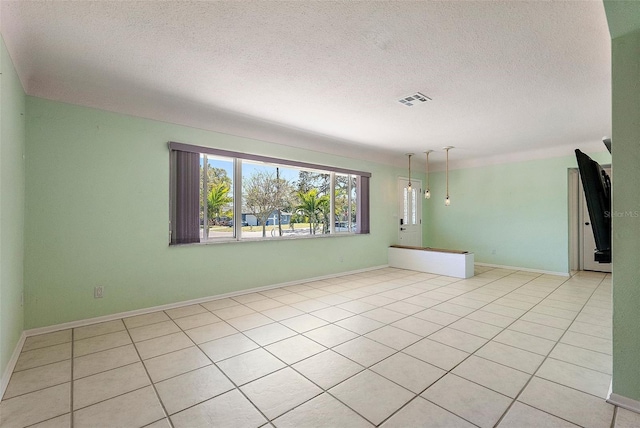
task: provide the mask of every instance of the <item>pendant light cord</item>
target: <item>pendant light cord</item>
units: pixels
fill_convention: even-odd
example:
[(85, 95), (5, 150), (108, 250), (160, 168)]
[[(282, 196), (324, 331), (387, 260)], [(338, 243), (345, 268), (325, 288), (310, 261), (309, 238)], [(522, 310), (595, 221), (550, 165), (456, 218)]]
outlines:
[(449, 149), (447, 147), (446, 152), (446, 194), (447, 198), (449, 197), (448, 184), (448, 153)]
[(408, 185), (408, 189), (410, 190), (412, 186), (411, 179), (411, 158), (413, 154), (414, 153), (407, 153), (408, 159), (408, 168), (409, 174)]
[(427, 151), (426, 154), (426, 174), (427, 186), (427, 190), (429, 190), (429, 151)]

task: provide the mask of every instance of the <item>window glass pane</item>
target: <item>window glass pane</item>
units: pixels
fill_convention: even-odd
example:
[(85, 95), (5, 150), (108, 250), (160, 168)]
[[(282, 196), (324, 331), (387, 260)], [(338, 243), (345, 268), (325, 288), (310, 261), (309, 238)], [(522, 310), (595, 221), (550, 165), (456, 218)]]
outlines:
[(417, 224), (416, 209), (416, 198), (417, 192), (415, 188), (412, 188), (411, 193), (411, 224), (413, 225)]
[(357, 191), (357, 181), (354, 175), (336, 174), (335, 197), (335, 233), (355, 233), (356, 229)]
[(358, 203), (358, 194), (357, 177), (354, 175), (336, 174), (336, 200), (335, 210), (336, 218), (335, 229), (336, 233), (355, 233), (357, 228), (356, 218)]
[(298, 169), (256, 162), (245, 161), (243, 164), (242, 237), (247, 238), (276, 238), (294, 236), (302, 226), (296, 224), (296, 208), (298, 204), (296, 197), (295, 185), (298, 175)]
[(234, 238), (233, 224), (234, 220), (233, 177), (233, 159), (217, 157), (210, 155), (200, 154), (200, 238), (203, 243), (209, 240)]
[(349, 179), (348, 175), (340, 174), (335, 174), (335, 220), (334, 227), (335, 233), (343, 233), (348, 231), (349, 225)]
[(297, 178), (294, 183), (295, 189), (295, 224), (297, 234), (310, 235), (330, 234), (330, 224), (331, 218), (330, 207), (331, 175), (327, 172), (297, 169)]
[(405, 222), (408, 222), (409, 216), (408, 196), (408, 191), (406, 187), (403, 190), (403, 207), (404, 209), (403, 218)]

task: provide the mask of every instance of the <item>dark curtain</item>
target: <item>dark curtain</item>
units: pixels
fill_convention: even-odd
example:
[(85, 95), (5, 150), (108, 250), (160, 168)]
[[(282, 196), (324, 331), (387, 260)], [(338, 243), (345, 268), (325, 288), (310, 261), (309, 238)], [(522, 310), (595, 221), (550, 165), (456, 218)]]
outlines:
[(358, 225), (358, 233), (363, 234), (370, 234), (370, 222), (369, 209), (370, 203), (369, 199), (370, 191), (370, 178), (366, 176), (359, 176), (359, 181), (358, 185), (359, 189), (358, 202), (357, 200), (358, 206), (356, 216), (356, 221)]
[(200, 242), (199, 231), (199, 180), (200, 170), (199, 153), (186, 152), (182, 151), (172, 151), (172, 195), (171, 244), (177, 244), (196, 243)]

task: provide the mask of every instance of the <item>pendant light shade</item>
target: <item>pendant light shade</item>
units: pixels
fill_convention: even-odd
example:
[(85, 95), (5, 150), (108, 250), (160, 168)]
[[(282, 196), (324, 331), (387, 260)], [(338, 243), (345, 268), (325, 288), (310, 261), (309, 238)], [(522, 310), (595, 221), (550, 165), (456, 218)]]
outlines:
[(448, 157), (449, 150), (453, 148), (453, 146), (447, 146), (442, 149), (446, 151), (446, 191), (445, 206), (450, 206), (451, 202), (449, 194), (448, 179), (448, 169), (449, 155)]
[(431, 196), (430, 192), (429, 181), (429, 153), (433, 150), (428, 150), (424, 153), (426, 153), (426, 186), (424, 194), (424, 198), (429, 200)]

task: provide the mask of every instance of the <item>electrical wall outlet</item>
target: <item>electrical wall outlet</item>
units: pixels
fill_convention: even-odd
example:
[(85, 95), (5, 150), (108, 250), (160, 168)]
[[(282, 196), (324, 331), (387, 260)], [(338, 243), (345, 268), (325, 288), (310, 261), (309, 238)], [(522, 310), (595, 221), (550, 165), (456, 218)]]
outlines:
[(102, 286), (98, 286), (94, 287), (94, 298), (102, 298), (103, 296), (104, 291), (104, 287)]

